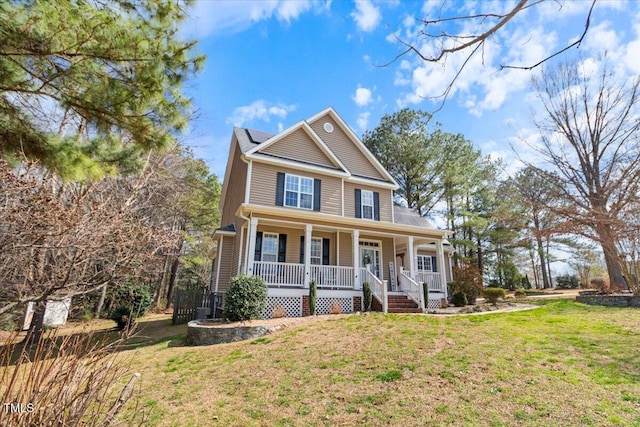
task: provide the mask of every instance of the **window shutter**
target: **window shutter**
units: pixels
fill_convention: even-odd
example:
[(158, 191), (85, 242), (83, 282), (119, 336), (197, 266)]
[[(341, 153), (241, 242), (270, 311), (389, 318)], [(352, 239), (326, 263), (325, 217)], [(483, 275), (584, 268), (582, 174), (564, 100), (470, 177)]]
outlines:
[(379, 193), (377, 192), (373, 192), (374, 210), (374, 220), (379, 221), (380, 221), (380, 208)]
[(278, 251), (278, 262), (286, 262), (286, 245), (287, 235), (285, 234), (279, 234)]
[(330, 239), (326, 238), (323, 238), (322, 241), (323, 246), (322, 249), (322, 264), (325, 265), (329, 265), (330, 263), (330, 258), (329, 254), (330, 248)]
[(304, 264), (305, 260), (305, 236), (300, 236), (300, 263), (303, 264)]
[(355, 189), (355, 217), (358, 218), (362, 218), (362, 214), (361, 195), (361, 190), (359, 189)]
[(285, 173), (279, 172), (277, 173), (276, 194), (276, 206), (283, 206), (284, 204), (284, 197), (285, 177)]
[(431, 258), (432, 268), (432, 272), (437, 272), (436, 261), (436, 256), (432, 256)]
[(256, 241), (255, 248), (254, 261), (261, 261), (261, 252), (262, 242), (263, 232), (257, 232), (256, 235)]
[(321, 180), (319, 179), (314, 179), (314, 191), (313, 210), (316, 211), (320, 212), (321, 200)]

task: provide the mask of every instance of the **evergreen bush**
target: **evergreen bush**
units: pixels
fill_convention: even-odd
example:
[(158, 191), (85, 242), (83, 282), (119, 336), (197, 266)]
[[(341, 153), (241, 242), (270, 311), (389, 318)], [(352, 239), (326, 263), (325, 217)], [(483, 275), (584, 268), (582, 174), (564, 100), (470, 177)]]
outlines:
[(312, 280), (309, 284), (309, 305), (310, 315), (315, 315), (316, 313), (317, 290), (317, 285), (315, 280)]
[(226, 315), (230, 320), (237, 321), (244, 321), (259, 318), (266, 306), (267, 292), (267, 286), (260, 276), (248, 276), (243, 274), (233, 277), (231, 280), (229, 289), (226, 293), (225, 298), (225, 305)]
[(459, 307), (463, 307), (468, 304), (467, 303), (467, 298), (464, 292), (460, 291), (455, 291), (452, 297), (452, 302), (454, 306)]
[(493, 287), (489, 287), (485, 289), (484, 290), (484, 297), (486, 301), (490, 303), (495, 305), (497, 303), (498, 299), (502, 298), (504, 300), (506, 296), (506, 291), (502, 288)]
[(363, 297), (364, 311), (367, 312), (371, 310), (372, 295), (370, 283), (368, 282), (364, 282), (363, 285)]

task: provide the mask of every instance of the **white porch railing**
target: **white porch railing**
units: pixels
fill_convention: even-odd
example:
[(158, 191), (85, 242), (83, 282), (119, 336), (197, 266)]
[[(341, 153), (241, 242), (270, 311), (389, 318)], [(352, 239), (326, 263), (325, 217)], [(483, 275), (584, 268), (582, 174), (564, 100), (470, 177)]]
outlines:
[(423, 313), (425, 311), (426, 303), (425, 305), (423, 286), (412, 279), (407, 272), (401, 271), (400, 274), (400, 289), (420, 307)]
[(304, 287), (304, 264), (257, 261), (253, 261), (253, 274), (260, 276), (269, 286), (287, 286)]
[(354, 282), (353, 267), (334, 266), (324, 265), (311, 265), (310, 268), (311, 280), (315, 280), (318, 288), (350, 289), (354, 289)]
[(365, 269), (361, 269), (361, 275), (364, 279), (363, 282), (369, 282), (373, 296), (379, 300), (382, 306), (384, 314), (388, 312), (388, 305), (387, 290), (385, 284), (377, 277), (371, 272)]
[(441, 273), (425, 272), (416, 272), (413, 277), (414, 281), (420, 284), (427, 283), (427, 286), (430, 291), (434, 291), (441, 292), (446, 294), (446, 284), (443, 282)]

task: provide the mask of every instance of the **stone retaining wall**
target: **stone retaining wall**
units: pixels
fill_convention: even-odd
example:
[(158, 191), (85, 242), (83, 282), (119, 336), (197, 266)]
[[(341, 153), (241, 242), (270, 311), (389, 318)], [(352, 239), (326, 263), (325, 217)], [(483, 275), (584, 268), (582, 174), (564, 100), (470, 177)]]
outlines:
[(576, 297), (576, 301), (582, 303), (590, 305), (594, 305), (614, 307), (633, 307), (640, 308), (640, 296), (626, 295), (580, 295)]
[(257, 338), (269, 332), (268, 327), (261, 325), (252, 326), (234, 325), (226, 325), (213, 321), (196, 321), (188, 322), (186, 345), (195, 346), (234, 342), (244, 340)]

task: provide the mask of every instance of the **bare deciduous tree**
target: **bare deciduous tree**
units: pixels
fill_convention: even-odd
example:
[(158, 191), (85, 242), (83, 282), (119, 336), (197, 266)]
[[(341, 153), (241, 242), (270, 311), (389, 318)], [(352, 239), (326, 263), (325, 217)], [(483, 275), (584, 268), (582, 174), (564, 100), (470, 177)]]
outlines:
[(539, 117), (534, 121), (541, 135), (541, 145), (535, 148), (551, 166), (560, 178), (556, 187), (558, 194), (568, 202), (567, 208), (554, 208), (563, 216), (577, 225), (574, 231), (599, 243), (602, 248), (611, 284), (619, 287), (624, 285), (623, 268), (618, 247), (625, 224), (625, 216), (630, 215), (630, 210), (638, 201), (640, 185), (640, 77), (621, 83), (605, 60), (597, 74), (592, 75), (576, 64), (564, 64), (551, 71), (545, 71), (533, 81), (545, 112), (543, 117)]

